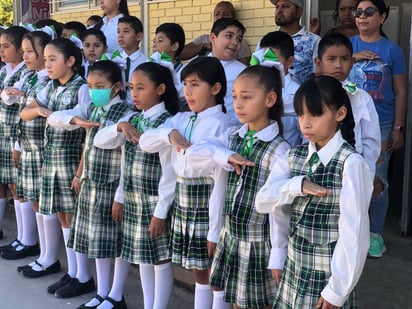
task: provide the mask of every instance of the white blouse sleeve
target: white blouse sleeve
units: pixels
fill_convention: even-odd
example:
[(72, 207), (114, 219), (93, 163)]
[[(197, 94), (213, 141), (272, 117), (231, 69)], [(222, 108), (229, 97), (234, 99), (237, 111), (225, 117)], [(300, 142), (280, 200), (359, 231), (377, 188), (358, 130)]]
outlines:
[(364, 265), (369, 247), (369, 217), (368, 213), (369, 205), (372, 193), (372, 178), (368, 166), (362, 157), (358, 154), (352, 154), (346, 160), (344, 165), (343, 174), (342, 186), (340, 198), (339, 237), (331, 261), (331, 270), (332, 274), (326, 286), (321, 293), (322, 297), (335, 306), (342, 306), (360, 278)]
[(71, 119), (76, 116), (84, 119), (88, 119), (88, 112), (91, 102), (90, 96), (89, 95), (88, 86), (85, 84), (79, 88), (78, 95), (78, 104), (74, 108), (66, 110), (58, 111), (53, 112), (47, 119), (47, 122), (50, 126), (64, 129), (70, 131), (80, 128), (80, 126), (70, 124)]
[(119, 183), (118, 187), (115, 193), (114, 200), (115, 201), (119, 203), (124, 204), (124, 177), (125, 157), (125, 148), (123, 144), (122, 148), (121, 159), (121, 171)]

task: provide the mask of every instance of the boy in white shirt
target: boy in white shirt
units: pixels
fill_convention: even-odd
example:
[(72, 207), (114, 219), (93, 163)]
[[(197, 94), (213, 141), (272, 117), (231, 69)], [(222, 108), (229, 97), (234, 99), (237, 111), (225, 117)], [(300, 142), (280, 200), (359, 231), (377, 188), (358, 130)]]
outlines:
[(247, 30), (245, 28), (237, 19), (223, 18), (216, 21), (213, 25), (210, 36), (210, 40), (212, 45), (212, 51), (209, 55), (219, 59), (224, 68), (227, 82), (227, 92), (224, 100), (225, 104), (226, 112), (233, 124), (240, 124), (234, 112), (232, 94), (233, 84), (240, 72), (244, 70), (246, 66), (236, 59), (241, 47), (241, 43), (243, 39), (244, 32)]

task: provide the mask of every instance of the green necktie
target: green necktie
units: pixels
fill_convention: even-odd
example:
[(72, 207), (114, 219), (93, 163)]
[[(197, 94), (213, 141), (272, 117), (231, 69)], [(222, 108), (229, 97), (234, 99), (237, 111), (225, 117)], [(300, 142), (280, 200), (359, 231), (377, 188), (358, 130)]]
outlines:
[(249, 130), (245, 135), (243, 141), (242, 148), (241, 146), (240, 154), (248, 159), (250, 159), (251, 156), (253, 152), (254, 137), (253, 137), (256, 132), (256, 130)]
[(311, 157), (309, 161), (309, 168), (308, 175), (309, 177), (313, 175), (313, 173), (316, 169), (316, 165), (319, 161), (319, 157), (317, 153), (315, 152), (314, 152)]
[(36, 72), (35, 74), (34, 74), (28, 79), (28, 83), (33, 87), (37, 82), (38, 80), (38, 76)]
[(197, 114), (191, 115), (189, 121), (185, 129), (184, 134), (186, 139), (190, 142), (191, 142), (191, 139), (193, 131), (194, 126), (197, 119)]

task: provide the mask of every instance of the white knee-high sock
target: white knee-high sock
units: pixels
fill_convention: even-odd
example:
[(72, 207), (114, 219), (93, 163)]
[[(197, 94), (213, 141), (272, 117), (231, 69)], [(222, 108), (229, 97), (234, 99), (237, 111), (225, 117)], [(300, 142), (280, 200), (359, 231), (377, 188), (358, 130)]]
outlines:
[(79, 281), (79, 282), (84, 283), (90, 280), (92, 276), (91, 273), (90, 260), (86, 254), (75, 252), (77, 266), (77, 270), (76, 277)]
[(167, 309), (169, 301), (173, 288), (173, 281), (174, 279), (172, 263), (171, 262), (163, 264), (154, 266), (155, 278), (155, 293), (154, 300), (153, 309)]
[(210, 285), (206, 284), (201, 284), (196, 282), (195, 287), (195, 292), (194, 309), (210, 309), (212, 306), (213, 298), (213, 294)]
[(36, 218), (38, 234), (39, 243), (40, 247), (40, 255), (38, 259), (37, 259), (40, 264), (45, 254), (46, 248), (45, 239), (44, 224), (43, 215), (38, 212), (35, 213)]
[(232, 304), (225, 302), (224, 301), (224, 291), (213, 291), (213, 304), (212, 309), (230, 309), (232, 308)]
[(124, 290), (124, 286), (128, 277), (129, 272), (130, 268), (130, 263), (124, 260), (119, 257), (118, 256), (115, 260), (114, 275), (112, 287), (110, 291), (109, 296), (113, 299), (119, 302), (122, 298)]
[(35, 245), (36, 243), (36, 222), (35, 213), (33, 209), (32, 204), (29, 200), (28, 202), (26, 202), (20, 203), (21, 212), (22, 218), (22, 237), (21, 241), (24, 245), (29, 246)]
[(22, 241), (23, 228), (22, 215), (21, 209), (21, 205), (19, 200), (14, 200), (14, 206), (15, 214), (17, 229), (17, 239), (20, 241)]
[(2, 230), (3, 225), (3, 221), (4, 215), (8, 200), (7, 198), (0, 198), (0, 230)]
[(110, 258), (103, 258), (101, 259), (96, 259), (95, 262), (96, 266), (97, 282), (97, 294), (103, 297), (103, 298), (107, 296), (109, 294), (110, 288), (110, 282), (111, 267), (112, 259)]
[(139, 270), (142, 289), (144, 300), (144, 309), (148, 309), (153, 308), (155, 289), (155, 280), (154, 265), (150, 264), (139, 264)]
[[(43, 223), (45, 239), (45, 248), (42, 259), (37, 261), (45, 267), (47, 267), (55, 263), (58, 259), (58, 252), (60, 243), (61, 235), (61, 228), (60, 223), (57, 217), (57, 214), (50, 215), (43, 215)], [(33, 269), (37, 271), (43, 270), (39, 266), (35, 265)]]
[(66, 252), (68, 269), (67, 273), (73, 278), (76, 276), (77, 270), (77, 264), (75, 251), (71, 248), (67, 247), (68, 240), (70, 235), (70, 228), (63, 228), (62, 226), (62, 229), (64, 241)]

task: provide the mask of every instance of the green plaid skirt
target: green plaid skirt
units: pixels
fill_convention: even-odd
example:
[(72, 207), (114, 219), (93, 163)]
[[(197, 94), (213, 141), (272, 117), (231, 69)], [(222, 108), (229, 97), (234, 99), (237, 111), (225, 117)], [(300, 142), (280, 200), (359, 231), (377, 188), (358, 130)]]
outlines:
[(126, 192), (124, 204), (122, 226), (123, 229), (121, 258), (131, 263), (138, 264), (142, 263), (147, 264), (154, 264), (171, 258), (170, 245), (170, 216), (167, 220), (167, 232), (156, 238), (150, 238), (148, 228), (158, 201), (158, 196), (145, 195), (135, 192)]
[[(303, 238), (297, 236), (293, 236), (289, 239), (288, 252), (288, 257), (286, 261), (281, 280), (273, 307), (279, 309), (295, 309), (293, 308), (311, 309), (315, 308), (322, 291), (326, 285), (328, 279), (331, 275), (330, 268), (330, 262), (333, 252), (334, 244), (320, 245), (313, 245)], [(357, 309), (358, 306), (355, 292), (353, 290), (343, 307), (345, 309)]]
[(14, 165), (12, 158), (12, 153), (16, 139), (16, 137), (12, 136), (0, 136), (0, 159), (1, 157), (0, 164), (0, 184), (9, 184), (16, 183), (17, 177), (17, 170)]
[(270, 240), (253, 242), (240, 240), (230, 235), (225, 226), (221, 232), (212, 266), (210, 278), (210, 285), (224, 289), (224, 298), (225, 302), (232, 303), (242, 308), (263, 308), (272, 304), (276, 293), (276, 289), (275, 282), (272, 277), (271, 272), (267, 267), (271, 249)]
[(44, 151), (44, 156), (40, 196), (39, 203), (39, 212), (42, 214), (50, 214), (58, 212), (69, 213), (73, 213), (76, 203), (76, 196), (74, 192), (71, 188), (71, 184), (79, 163), (82, 149), (81, 144), (75, 147), (57, 148), (46, 147)]
[(172, 261), (182, 266), (187, 269), (207, 270), (211, 264), (211, 260), (208, 256), (207, 251), (207, 236), (209, 228), (209, 207), (208, 209), (210, 195), (213, 187), (213, 183), (211, 179), (201, 178), (197, 179), (177, 179), (174, 213), (172, 217)]
[(43, 161), (43, 151), (29, 151), (29, 152), (22, 150), (18, 168), (17, 185), (17, 193), (18, 197), (23, 199), (26, 201), (32, 201), (39, 202), (40, 189), (41, 177)]
[(118, 186), (118, 182), (114, 182), (104, 185), (97, 185), (87, 177), (83, 181), (76, 210), (72, 219), (71, 228), (68, 246), (73, 248), (77, 252), (87, 254), (89, 258), (113, 258), (119, 256), (121, 245), (120, 225), (112, 219), (112, 206), (116, 190)]

